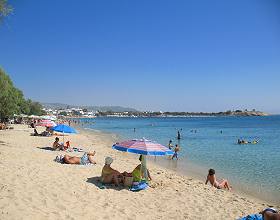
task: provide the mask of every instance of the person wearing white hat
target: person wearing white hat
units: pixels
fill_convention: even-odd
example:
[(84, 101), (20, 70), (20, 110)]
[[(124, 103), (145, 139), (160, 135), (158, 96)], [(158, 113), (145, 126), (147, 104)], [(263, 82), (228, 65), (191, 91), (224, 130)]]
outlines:
[(106, 157), (105, 160), (105, 164), (102, 170), (101, 181), (102, 183), (109, 184), (113, 183), (114, 184), (117, 186), (119, 186), (120, 182), (124, 179), (123, 178), (122, 174), (118, 171), (112, 168), (111, 165), (113, 161), (114, 160), (110, 157)]

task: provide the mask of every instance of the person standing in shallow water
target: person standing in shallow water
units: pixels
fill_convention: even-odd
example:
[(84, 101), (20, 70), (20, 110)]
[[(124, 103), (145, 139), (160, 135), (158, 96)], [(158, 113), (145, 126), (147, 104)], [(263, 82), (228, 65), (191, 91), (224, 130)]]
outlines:
[(177, 135), (177, 139), (180, 140), (181, 139), (181, 135), (179, 130), (178, 129)]
[(171, 150), (173, 148), (172, 141), (173, 140), (170, 140), (168, 146), (169, 149)]
[(180, 148), (178, 144), (176, 144), (174, 149), (174, 153), (172, 157), (172, 161), (175, 157), (178, 161), (178, 153), (180, 150)]

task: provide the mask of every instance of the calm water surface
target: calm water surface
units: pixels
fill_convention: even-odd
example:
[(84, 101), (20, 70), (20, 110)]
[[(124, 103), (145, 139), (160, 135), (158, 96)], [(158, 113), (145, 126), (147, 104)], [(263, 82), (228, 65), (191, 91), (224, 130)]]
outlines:
[[(174, 145), (179, 141), (176, 140), (177, 130), (181, 131), (182, 138), (179, 143), (181, 147), (178, 161), (168, 161), (166, 158), (157, 160), (173, 169), (187, 173), (195, 173), (201, 177), (206, 175), (207, 171), (210, 167), (216, 170), (217, 176), (229, 179), (234, 188), (261, 198), (280, 204), (280, 116), (269, 116), (267, 117), (208, 117), (168, 118), (105, 118), (81, 119), (83, 127), (118, 134), (120, 140), (144, 137), (166, 145), (171, 138)], [(255, 140), (259, 140), (258, 144), (237, 145), (237, 141), (238, 137), (250, 141)]]

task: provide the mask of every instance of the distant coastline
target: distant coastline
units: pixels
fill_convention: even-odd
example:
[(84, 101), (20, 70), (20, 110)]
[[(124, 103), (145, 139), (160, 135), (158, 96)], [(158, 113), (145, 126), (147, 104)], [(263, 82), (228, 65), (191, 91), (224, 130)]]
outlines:
[(196, 112), (115, 112), (111, 111), (101, 112), (97, 112), (92, 116), (90, 117), (82, 115), (70, 115), (64, 117), (75, 118), (82, 118), (103, 117), (221, 117), (225, 116), (240, 117), (246, 117), (259, 116), (257, 117), (264, 116), (270, 116), (267, 113), (259, 111), (241, 111), (237, 110), (239, 111), (231, 111), (214, 113)]
[(139, 111), (133, 108), (117, 106), (76, 106), (58, 103), (42, 103), (44, 110), (47, 114), (51, 114), (59, 116), (70, 117), (86, 118), (99, 117), (198, 117), (221, 116), (268, 116), (269, 114), (264, 112), (258, 111), (254, 109), (252, 110), (230, 110), (222, 112), (181, 112), (175, 111), (177, 112), (173, 112), (165, 111), (167, 112), (159, 111)]

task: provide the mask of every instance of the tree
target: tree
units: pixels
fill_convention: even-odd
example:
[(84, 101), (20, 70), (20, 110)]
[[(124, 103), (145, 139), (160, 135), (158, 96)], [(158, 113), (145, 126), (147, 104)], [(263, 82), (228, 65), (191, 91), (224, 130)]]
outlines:
[(63, 111), (59, 113), (59, 115), (66, 116), (67, 116), (67, 112)]
[(13, 7), (12, 9), (11, 5), (8, 4), (7, 0), (0, 0), (0, 20), (1, 22), (4, 18), (5, 17), (12, 13), (13, 11)]
[(4, 71), (4, 70), (0, 68), (0, 121), (7, 121), (7, 119), (11, 117), (15, 114), (21, 114), (21, 113), (29, 115), (33, 114), (36, 115), (41, 115), (45, 112), (42, 109), (42, 105), (29, 99), (25, 100), (23, 93), (18, 89), (14, 87), (13, 83), (10, 78)]
[(33, 101), (29, 99), (28, 101), (30, 102), (30, 110), (29, 114), (32, 115), (43, 115), (44, 113), (44, 111), (42, 109), (42, 105), (38, 102), (33, 102)]
[(3, 121), (7, 120), (10, 117), (14, 114), (17, 113), (19, 113), (17, 106), (17, 102), (19, 102), (20, 96), (19, 91), (15, 88), (14, 87), (12, 82), (9, 76), (0, 68), (0, 120)]

